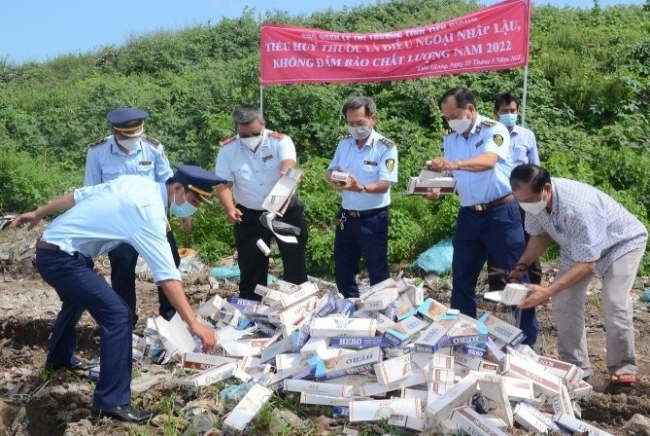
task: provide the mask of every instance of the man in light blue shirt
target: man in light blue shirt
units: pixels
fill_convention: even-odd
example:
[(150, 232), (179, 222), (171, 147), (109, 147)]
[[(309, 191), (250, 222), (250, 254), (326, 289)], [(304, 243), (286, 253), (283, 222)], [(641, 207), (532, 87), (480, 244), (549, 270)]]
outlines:
[[(517, 120), (519, 116), (519, 99), (511, 93), (503, 93), (496, 96), (494, 107), (494, 115), (500, 122), (506, 126), (510, 134), (510, 155), (512, 162), (514, 168), (522, 164), (533, 164), (540, 165), (537, 146), (535, 135), (532, 131), (517, 124)], [(507, 282), (507, 277), (500, 269), (496, 267), (493, 259), (489, 255), (487, 263), (489, 287), (491, 291), (503, 290)], [(541, 267), (540, 261), (537, 260), (528, 267), (530, 282), (534, 284), (540, 284), (543, 273)], [(520, 210), (522, 217), (522, 225), (525, 219), (525, 212)], [(525, 233), (525, 240), (528, 241), (529, 235)]]
[[(358, 286), (356, 279), (360, 266), (361, 255), (365, 256), (369, 272), (370, 284), (376, 284), (390, 277), (387, 252), (388, 246), (388, 225), (391, 185), (397, 182), (398, 170), (398, 155), (395, 144), (374, 130), (377, 118), (375, 101), (368, 97), (353, 97), (346, 102), (342, 110), (350, 135), (340, 140), (326, 174), (326, 178), (334, 189), (342, 192), (342, 206), (337, 215), (338, 223), (335, 232), (335, 276), (338, 289), (346, 298), (358, 296)], [(331, 180), (333, 171), (348, 173), (350, 178), (345, 184)]]
[(560, 246), (560, 268), (553, 282), (545, 286), (527, 285), (533, 293), (519, 305), (523, 308), (531, 308), (551, 299), (554, 318), (557, 325), (558, 351), (561, 359), (582, 368), (586, 377), (593, 373), (589, 359), (585, 328), (585, 305), (587, 288), (594, 276), (602, 278), (601, 292), (606, 336), (607, 366), (611, 374), (611, 382), (615, 384), (633, 384), (636, 380), (637, 366), (633, 323), (634, 309), (630, 293), (645, 250), (648, 233), (644, 225), (620, 204), (603, 192), (589, 185), (577, 181), (550, 177), (548, 171), (536, 165), (526, 164), (514, 169), (511, 176), (513, 193), (526, 213), (526, 229), (531, 237), (516, 267), (510, 274), (511, 279), (518, 280), (530, 264), (546, 251), (553, 240)]
[(176, 267), (166, 238), (167, 210), (180, 217), (189, 217), (195, 212), (202, 201), (208, 201), (214, 185), (224, 182), (202, 168), (179, 164), (177, 173), (165, 183), (157, 183), (138, 175), (126, 175), (110, 182), (75, 190), (31, 212), (18, 216), (10, 226), (16, 228), (27, 222), (31, 230), (44, 217), (55, 212), (68, 210), (50, 224), (36, 244), (36, 266), (43, 279), (54, 288), (62, 301), (62, 306), (54, 325), (46, 365), (53, 369), (74, 368), (77, 362), (73, 355), (76, 339), (75, 326), (86, 309), (101, 328), (100, 357), (100, 375), (95, 391), (93, 408), (96, 413), (135, 423), (144, 422), (151, 418), (152, 412), (134, 410), (130, 405), (131, 394), (130, 389), (132, 359), (131, 346), (133, 313), (126, 303), (93, 268), (93, 258), (122, 243), (129, 243), (143, 256), (153, 272), (155, 282), (162, 288), (172, 305), (191, 330), (202, 342), (204, 351), (214, 350), (216, 342), (215, 332), (201, 324), (189, 304), (183, 290), (180, 273)]
[[(107, 119), (111, 126), (111, 135), (90, 144), (87, 154), (84, 186), (92, 186), (111, 181), (125, 175), (138, 175), (157, 182), (164, 182), (172, 176), (173, 172), (163, 152), (162, 144), (144, 133), (145, 120), (149, 117), (146, 111), (136, 108), (117, 108), (107, 113)], [(135, 272), (138, 257), (138, 253), (134, 247), (125, 243), (116, 247), (108, 253), (111, 269), (111, 283), (116, 292), (126, 301), (134, 314), (133, 321), (135, 326), (138, 319), (136, 307)], [(162, 289), (158, 287), (159, 305), (159, 314), (168, 320), (175, 314), (175, 310), (166, 297)], [(174, 235), (170, 228), (167, 233), (170, 248), (177, 266), (181, 263)], [(181, 220), (181, 225), (191, 230), (191, 220)]]
[[(478, 114), (472, 91), (465, 87), (456, 87), (445, 92), (439, 102), (444, 116), (452, 130), (443, 140), (444, 156), (433, 159), (429, 168), (435, 171), (451, 171), (456, 180), (461, 206), (458, 215), (456, 229), (453, 240), (452, 283), (451, 307), (468, 316), (477, 317), (476, 287), (477, 280), (489, 254), (495, 261), (497, 267), (506, 272), (515, 266), (525, 247), (524, 235), (519, 208), (512, 193), (509, 182), (511, 163), (509, 152), (509, 133), (505, 126)], [(522, 310), (519, 326), (526, 335), (525, 344), (532, 346), (536, 343), (538, 328), (534, 308)], [(432, 189), (428, 199), (437, 199), (440, 195), (440, 189)]]

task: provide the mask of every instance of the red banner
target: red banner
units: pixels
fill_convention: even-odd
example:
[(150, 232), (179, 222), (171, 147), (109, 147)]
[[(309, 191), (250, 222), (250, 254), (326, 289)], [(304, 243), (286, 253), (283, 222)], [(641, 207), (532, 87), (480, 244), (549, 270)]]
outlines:
[(530, 25), (530, 0), (507, 0), (473, 13), (444, 22), (410, 29), (380, 33), (343, 33), (295, 27), (263, 24), (261, 31), (261, 85), (273, 85), (303, 83), (392, 81), (439, 75), (517, 68), (528, 65)]

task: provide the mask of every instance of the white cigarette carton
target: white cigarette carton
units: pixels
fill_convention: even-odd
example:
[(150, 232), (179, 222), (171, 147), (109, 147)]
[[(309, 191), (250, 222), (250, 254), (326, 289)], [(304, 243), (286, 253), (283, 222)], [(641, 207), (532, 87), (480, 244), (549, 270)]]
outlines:
[(585, 397), (591, 395), (593, 388), (590, 384), (585, 381), (581, 380), (577, 388), (573, 389), (569, 393), (571, 399), (577, 399)]
[(299, 353), (286, 353), (282, 354), (278, 354), (276, 357), (276, 368), (278, 372), (283, 371), (292, 367), (294, 367), (299, 364), (303, 360), (303, 356)]
[(337, 406), (348, 407), (353, 398), (351, 397), (338, 397), (321, 395), (312, 393), (302, 392), (300, 398), (300, 402), (303, 404), (311, 404), (333, 406)]
[(412, 386), (423, 385), (427, 382), (426, 374), (422, 371), (418, 371), (405, 378), (391, 383), (386, 384), (377, 382), (364, 384), (365, 385), (359, 387), (358, 391), (361, 396), (365, 397), (369, 397), (381, 395), (382, 396), (389, 392)]
[(401, 389), (401, 398), (419, 398), (422, 405), (426, 405), (428, 398), (428, 391), (424, 389), (418, 389), (406, 387)]
[(451, 421), (460, 429), (467, 434), (479, 436), (507, 436), (507, 433), (504, 432), (485, 419), (484, 415), (479, 414), (469, 407), (455, 409), (451, 416)]
[(275, 312), (271, 312), (268, 316), (268, 321), (275, 325), (290, 324), (295, 324), (300, 321), (301, 318), (306, 317), (309, 312), (315, 309), (318, 303), (318, 299), (316, 296), (312, 296), (302, 301), (281, 311)]
[(316, 318), (312, 320), (310, 331), (311, 337), (349, 337), (374, 337), (377, 329), (377, 322), (375, 319), (363, 318), (343, 318), (327, 317), (325, 318)]
[(452, 177), (446, 176), (446, 174), (427, 170), (422, 170), (418, 177), (411, 177), (407, 189), (407, 194), (424, 195), (429, 192), (429, 189), (434, 188), (440, 189), (440, 193), (445, 195), (454, 193), (456, 188), (456, 180)]
[(515, 412), (515, 416), (518, 414), (524, 414), (525, 417), (530, 416), (534, 417), (545, 425), (551, 430), (555, 433), (562, 435), (569, 435), (571, 434), (561, 427), (553, 420), (553, 416), (543, 412), (534, 406), (525, 402), (522, 402), (517, 405)]
[(238, 363), (237, 359), (227, 357), (198, 353), (186, 353), (183, 353), (183, 355), (181, 367), (185, 369), (191, 369), (203, 371), (226, 363)]
[(323, 396), (336, 397), (352, 397), (354, 394), (354, 389), (353, 385), (346, 385), (330, 383), (326, 383), (304, 380), (288, 379), (283, 382), (283, 390), (288, 391), (299, 392), (315, 394)]
[(413, 374), (413, 368), (410, 353), (402, 356), (397, 357), (383, 361), (374, 365), (375, 374), (376, 374), (379, 382), (383, 384), (388, 384), (408, 377)]
[(354, 318), (364, 318), (375, 319), (377, 323), (377, 327), (376, 328), (380, 333), (385, 334), (386, 329), (394, 325), (395, 323), (393, 320), (380, 313), (368, 310), (361, 309), (354, 312)]
[(382, 361), (383, 357), (382, 350), (378, 347), (372, 347), (374, 348), (365, 349), (358, 351), (351, 352), (347, 354), (340, 355), (321, 361), (316, 374), (317, 378), (326, 373), (335, 373), (355, 367), (375, 364)]
[(346, 172), (336, 171), (332, 171), (330, 178), (332, 182), (339, 182), (343, 184), (347, 184), (350, 180), (350, 174)]
[(316, 284), (308, 282), (300, 286), (299, 290), (290, 294), (286, 294), (281, 296), (279, 300), (274, 301), (270, 304), (271, 308), (277, 310), (281, 309), (286, 308), (303, 300), (313, 295), (317, 294), (319, 290)]
[(413, 416), (419, 419), (422, 415), (422, 410), (419, 398), (412, 399), (399, 399), (381, 400), (359, 401), (351, 401), (349, 405), (350, 410), (349, 422), (374, 421), (379, 421), (383, 419), (389, 419), (391, 415), (400, 415)]
[(321, 337), (320, 338), (314, 337), (310, 337), (304, 345), (300, 350), (300, 353), (304, 359), (308, 359), (318, 354), (318, 352), (327, 348), (330, 344), (329, 338)]
[(557, 376), (563, 379), (569, 389), (575, 389), (580, 385), (582, 373), (582, 370), (575, 365), (555, 359), (543, 356), (535, 356), (535, 362), (545, 367), (546, 367), (548, 372)]
[(531, 401), (535, 399), (533, 387), (533, 383), (532, 380), (509, 377), (503, 377), (505, 387), (509, 400), (513, 402), (526, 401)]
[(502, 374), (503, 375), (531, 380), (533, 382), (534, 390), (539, 393), (551, 396), (557, 395), (561, 393), (561, 387), (563, 383), (560, 378), (545, 371), (544, 367), (532, 361), (523, 359), (513, 355), (509, 354), (505, 357)]
[(183, 380), (180, 384), (184, 387), (189, 388), (200, 386), (205, 386), (213, 384), (231, 377), (237, 368), (237, 364), (230, 362), (231, 363), (226, 363), (201, 372)]
[(507, 345), (514, 346), (518, 345), (525, 339), (525, 335), (521, 330), (498, 318), (489, 312), (485, 312), (478, 320), (486, 325), (490, 335)]
[(405, 415), (400, 415), (394, 414), (388, 419), (388, 423), (395, 426), (404, 427), (413, 430), (420, 431), (424, 430), (424, 419)]
[(433, 424), (442, 422), (450, 418), (453, 410), (460, 407), (466, 407), (470, 405), (472, 397), (476, 393), (477, 383), (476, 378), (471, 374), (462, 379), (450, 389), (446, 391), (444, 395), (439, 396), (432, 401), (428, 403), (425, 411), (427, 418)]
[(535, 433), (546, 434), (550, 431), (550, 428), (541, 420), (529, 411), (526, 407), (521, 404), (517, 404), (514, 409), (514, 420), (525, 429), (535, 432)]
[(415, 347), (416, 351), (427, 352), (431, 352), (435, 353), (448, 344), (448, 336), (451, 329), (458, 320), (458, 317), (448, 317), (444, 315), (441, 316), (437, 316), (435, 321), (425, 329), (415, 341)]
[(412, 338), (419, 332), (429, 326), (429, 323), (421, 319), (414, 316), (405, 319), (387, 329), (384, 335), (387, 339), (390, 342), (395, 346), (400, 346), (404, 344)]
[(261, 358), (261, 363), (265, 363), (275, 358), (276, 355), (291, 351), (292, 347), (292, 343), (293, 335), (267, 346), (262, 349)]
[(365, 300), (367, 298), (371, 295), (383, 289), (391, 287), (397, 287), (397, 284), (393, 278), (389, 278), (371, 286), (367, 288), (363, 288), (359, 290), (361, 300)]
[(194, 352), (197, 346), (186, 326), (177, 313), (169, 322), (160, 316), (154, 319), (155, 326), (167, 352), (167, 356), (176, 358), (180, 361), (184, 353), (189, 352)]
[(216, 319), (216, 316), (225, 300), (216, 295), (209, 300), (201, 305), (196, 311), (198, 315), (204, 318)]
[(485, 412), (493, 415), (502, 420), (507, 424), (508, 428), (512, 427), (514, 422), (513, 417), (513, 413), (507, 393), (505, 383), (501, 375), (479, 372), (474, 375), (477, 379), (481, 395), (486, 401), (486, 408)]
[(484, 293), (484, 298), (494, 301), (509, 305), (517, 305), (523, 301), (529, 295), (530, 291), (526, 286), (516, 283), (508, 283), (503, 291), (493, 291)]
[(384, 310), (393, 302), (398, 298), (398, 291), (396, 287), (389, 287), (374, 293), (364, 300), (363, 299), (363, 304), (362, 309), (373, 311)]
[(303, 174), (301, 170), (294, 168), (288, 168), (286, 173), (280, 178), (264, 201), (262, 207), (266, 210), (281, 216), (285, 213), (291, 199), (296, 191)]
[(613, 436), (612, 434), (586, 423), (567, 414), (559, 413), (554, 416), (554, 421), (573, 432), (582, 433), (586, 432), (590, 436)]
[(568, 391), (566, 385), (562, 383), (560, 394), (550, 396), (548, 400), (551, 404), (556, 415), (557, 414), (562, 414), (570, 416), (575, 417), (574, 411)]
[(404, 296), (405, 294), (413, 306), (417, 309), (424, 301), (424, 290), (422, 286), (418, 286), (416, 287), (410, 288), (405, 291)]
[(377, 380), (373, 373), (367, 372), (369, 373), (361, 374), (359, 373), (355, 374), (340, 376), (340, 377), (323, 380), (322, 379), (322, 383), (327, 384), (349, 385), (353, 386), (353, 391), (354, 395), (359, 396), (363, 396), (360, 392), (360, 388), (369, 384), (373, 383), (377, 383)]
[(223, 422), (223, 428), (239, 431), (243, 431), (251, 420), (254, 419), (261, 409), (270, 399), (273, 393), (271, 390), (256, 383), (230, 413)]

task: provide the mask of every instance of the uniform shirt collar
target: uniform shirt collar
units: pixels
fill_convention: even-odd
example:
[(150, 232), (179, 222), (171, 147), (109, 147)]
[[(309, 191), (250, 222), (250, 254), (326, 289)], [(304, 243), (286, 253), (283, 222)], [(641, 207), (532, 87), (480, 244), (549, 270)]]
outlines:
[(483, 121), (487, 119), (487, 118), (477, 113), (477, 116), (474, 124), (470, 130), (470, 134), (478, 134), (480, 131), (482, 127), (479, 127)]
[(511, 135), (516, 134), (514, 135), (519, 135), (521, 131), (519, 125), (515, 124), (510, 132)]
[[(374, 128), (373, 129), (371, 133), (371, 134), (367, 139), (364, 145), (361, 150), (362, 150), (367, 147), (372, 148), (373, 148), (378, 135)], [(354, 138), (350, 138), (355, 147), (358, 149), (357, 143), (355, 139)]]
[(139, 152), (142, 150), (142, 142), (140, 141), (135, 149), (130, 151), (127, 154), (123, 153), (118, 144), (117, 141), (114, 136), (111, 136), (111, 153), (114, 154), (118, 154), (130, 156)]

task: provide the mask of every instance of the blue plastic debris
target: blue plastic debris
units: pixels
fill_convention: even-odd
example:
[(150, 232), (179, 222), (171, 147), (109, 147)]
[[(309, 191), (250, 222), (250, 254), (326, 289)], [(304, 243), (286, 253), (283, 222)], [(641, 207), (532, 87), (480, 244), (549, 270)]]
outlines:
[(239, 402), (248, 392), (254, 384), (253, 382), (246, 382), (248, 383), (234, 384), (229, 386), (221, 391), (219, 395), (221, 400)]
[(640, 298), (640, 301), (646, 303), (650, 303), (650, 288), (647, 288)]
[(410, 267), (412, 269), (419, 268), (428, 274), (432, 273), (439, 276), (451, 271), (453, 254), (453, 250), (452, 241), (449, 239), (445, 239), (440, 241), (428, 249), (417, 258)]

